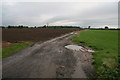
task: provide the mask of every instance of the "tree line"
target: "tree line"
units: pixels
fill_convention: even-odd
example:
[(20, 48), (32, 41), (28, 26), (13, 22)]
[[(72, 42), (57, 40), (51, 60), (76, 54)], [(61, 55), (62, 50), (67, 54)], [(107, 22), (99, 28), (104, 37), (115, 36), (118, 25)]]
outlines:
[(21, 25), (17, 26), (13, 26), (9, 25), (10, 26), (0, 26), (2, 28), (81, 28), (77, 26), (45, 26), (47, 25), (37, 27), (35, 26), (32, 27), (28, 26)]

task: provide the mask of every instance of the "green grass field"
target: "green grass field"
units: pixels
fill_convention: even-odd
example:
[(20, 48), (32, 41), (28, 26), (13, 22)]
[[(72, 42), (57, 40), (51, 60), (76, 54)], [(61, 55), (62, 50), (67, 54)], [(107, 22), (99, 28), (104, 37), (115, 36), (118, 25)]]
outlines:
[(13, 45), (7, 48), (3, 48), (2, 51), (2, 58), (3, 58), (7, 57), (20, 50), (26, 47), (31, 45), (31, 43), (29, 43), (23, 42), (25, 43), (21, 43), (14, 45)]
[(96, 77), (99, 78), (117, 78), (118, 76), (118, 70), (117, 72), (118, 68), (117, 69), (118, 65), (118, 31), (114, 30), (91, 30), (87, 31), (83, 31), (81, 32), (76, 36), (72, 39), (72, 41), (79, 44), (79, 43), (83, 43), (86, 47), (87, 46), (94, 48), (96, 50), (93, 54), (92, 52), (95, 62), (94, 60), (93, 64), (96, 70)]

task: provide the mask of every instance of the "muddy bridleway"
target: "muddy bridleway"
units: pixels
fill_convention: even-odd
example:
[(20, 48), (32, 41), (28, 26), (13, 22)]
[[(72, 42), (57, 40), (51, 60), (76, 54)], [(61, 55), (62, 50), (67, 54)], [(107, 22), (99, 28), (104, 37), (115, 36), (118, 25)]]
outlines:
[(37, 43), (33, 45), (22, 50), (7, 58), (3, 59), (3, 66), (2, 72), (3, 70), (2, 77), (5, 78), (85, 78), (92, 77), (93, 69), (92, 64), (91, 66), (92, 58), (92, 57), (90, 53), (81, 51), (73, 51), (65, 48), (64, 46), (68, 45), (69, 44), (74, 44), (70, 42), (70, 40), (75, 34), (75, 32), (73, 32), (68, 34), (67, 34), (63, 36), (52, 39), (40, 44), (41, 43)]

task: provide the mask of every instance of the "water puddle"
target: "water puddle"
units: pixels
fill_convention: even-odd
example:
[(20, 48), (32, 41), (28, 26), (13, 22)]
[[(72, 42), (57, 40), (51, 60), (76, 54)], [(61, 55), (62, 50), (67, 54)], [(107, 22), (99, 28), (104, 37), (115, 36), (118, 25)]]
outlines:
[(91, 52), (96, 52), (93, 50), (89, 49), (86, 51)]
[(94, 50), (90, 49), (85, 49), (84, 47), (76, 45), (68, 45), (64, 47), (71, 50), (79, 51), (83, 51), (92, 52), (96, 52)]
[(80, 51), (78, 50), (85, 51), (82, 49), (85, 49), (81, 46), (75, 45), (68, 45), (64, 47), (71, 50), (73, 50)]

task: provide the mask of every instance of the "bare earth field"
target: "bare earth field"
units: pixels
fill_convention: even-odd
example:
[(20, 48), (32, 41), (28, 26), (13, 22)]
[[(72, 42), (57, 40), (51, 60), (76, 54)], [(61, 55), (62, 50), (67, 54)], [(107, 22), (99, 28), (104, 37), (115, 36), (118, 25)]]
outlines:
[[(2, 72), (3, 70), (3, 78), (88, 78), (93, 77), (94, 70), (92, 64), (91, 66), (93, 59), (92, 61), (92, 57), (91, 53), (87, 52), (79, 51), (75, 51), (67, 49), (63, 46), (65, 46), (69, 44), (74, 44), (69, 40), (76, 34), (74, 33), (69, 33), (69, 34), (46, 41), (42, 43), (37, 43), (32, 46), (26, 48), (9, 57), (3, 59), (3, 67)], [(4, 35), (4, 40), (7, 40)], [(37, 39), (39, 38), (33, 37), (32, 39), (36, 38)], [(12, 40), (14, 38), (11, 38), (11, 42)], [(35, 34), (37, 34), (36, 32)], [(16, 35), (18, 35), (17, 33)], [(43, 33), (42, 35), (44, 35)], [(33, 34), (32, 36), (34, 36)], [(20, 40), (19, 38), (18, 40)], [(26, 39), (27, 41), (27, 38)]]
[(54, 38), (58, 36), (60, 36), (64, 34), (69, 33), (73, 31), (77, 31), (80, 29), (66, 29), (68, 28), (64, 29), (60, 29), (46, 28), (33, 28), (35, 29), (27, 28), (20, 29), (16, 28), (18, 29), (12, 28), (10, 29), (2, 29), (2, 41), (10, 42), (14, 43), (12, 42), (17, 42), (21, 41), (19, 42), (24, 41), (34, 41), (32, 42), (39, 41), (45, 41), (49, 39)]

